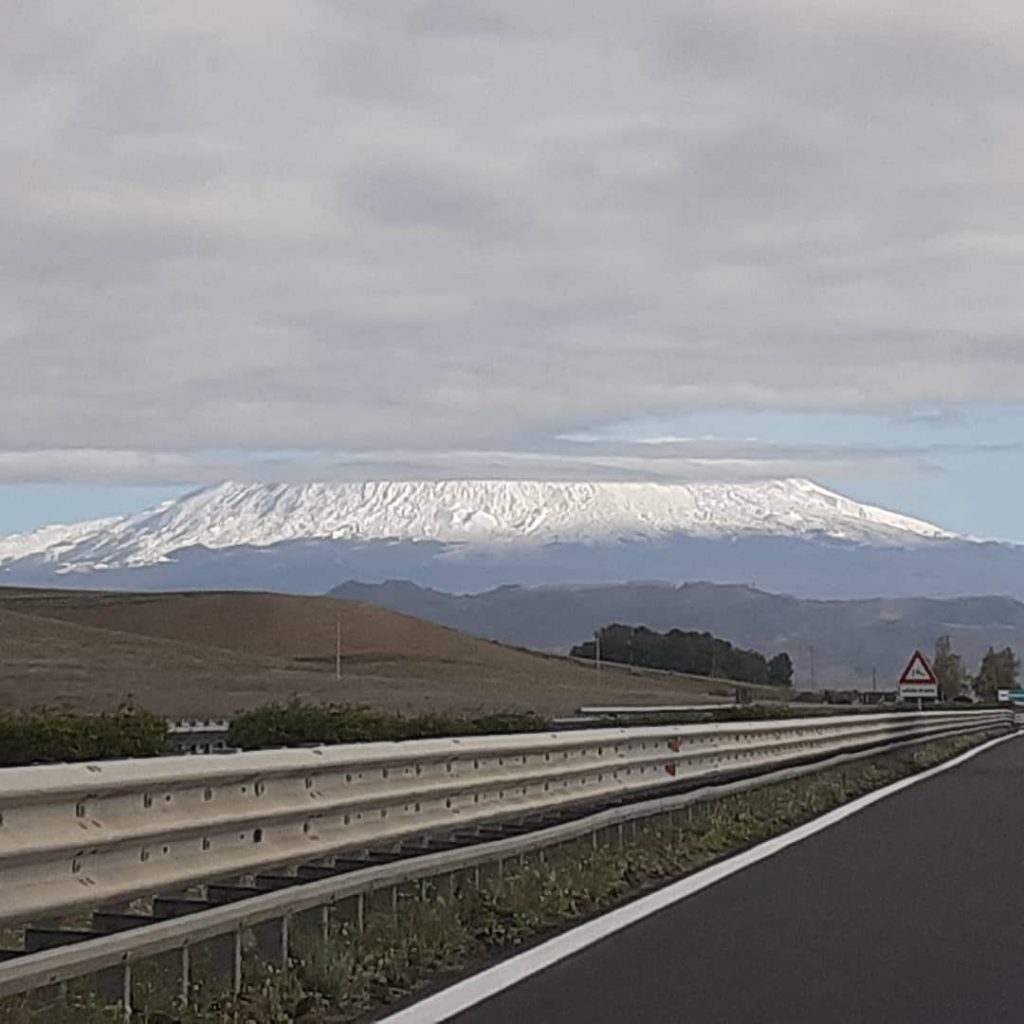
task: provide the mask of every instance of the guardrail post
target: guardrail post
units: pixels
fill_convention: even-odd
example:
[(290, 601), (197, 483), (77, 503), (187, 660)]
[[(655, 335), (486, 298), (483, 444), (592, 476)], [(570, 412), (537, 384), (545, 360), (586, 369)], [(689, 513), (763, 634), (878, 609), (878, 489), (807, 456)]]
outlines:
[(191, 991), (190, 976), (190, 948), (187, 942), (181, 947), (181, 996), (183, 1007), (186, 1011), (190, 1004)]
[(132, 1015), (132, 976), (131, 961), (126, 961), (123, 966), (122, 973), (122, 1011), (125, 1022), (130, 1022)]
[(232, 983), (233, 991), (233, 995), (236, 997), (240, 995), (242, 987), (242, 929), (240, 925), (235, 930), (233, 934), (233, 979)]
[(286, 914), (281, 918), (281, 934), (280, 938), (281, 952), (281, 965), (282, 969), (287, 969), (289, 962), (289, 937), (290, 915)]

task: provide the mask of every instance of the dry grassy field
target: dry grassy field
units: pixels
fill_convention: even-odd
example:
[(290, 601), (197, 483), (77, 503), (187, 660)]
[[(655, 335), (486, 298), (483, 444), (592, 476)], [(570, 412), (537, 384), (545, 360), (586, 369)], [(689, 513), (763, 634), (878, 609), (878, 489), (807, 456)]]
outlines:
[[(109, 710), (125, 703), (170, 716), (224, 715), (273, 700), (302, 699), (363, 704), (394, 711), (479, 713), (503, 710), (531, 710), (546, 714), (566, 714), (587, 703), (698, 703), (731, 698), (730, 684), (607, 667), (600, 670), (558, 657), (510, 648), (404, 615), (363, 604), (324, 598), (238, 592), (128, 593), (0, 589), (0, 707), (54, 705), (83, 710)], [(334, 678), (338, 614), (341, 618), (343, 662), (342, 680)]]

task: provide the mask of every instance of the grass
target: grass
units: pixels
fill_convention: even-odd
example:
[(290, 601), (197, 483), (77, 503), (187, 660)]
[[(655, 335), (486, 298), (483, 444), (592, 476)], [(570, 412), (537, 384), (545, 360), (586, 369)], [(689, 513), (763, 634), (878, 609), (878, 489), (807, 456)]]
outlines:
[[(289, 1021), (355, 1022), (448, 977), (477, 968), (816, 817), (848, 801), (945, 760), (990, 737), (975, 735), (950, 738), (720, 799), (671, 816), (638, 822), (635, 836), (628, 827), (625, 842), (619, 846), (617, 829), (605, 831), (597, 843), (589, 836), (505, 867), (504, 873), (477, 886), (449, 878), (436, 879), (399, 894), (397, 912), (370, 913), (362, 932), (343, 920), (331, 920), (326, 938), (318, 925), (305, 930), (297, 920), (288, 968), (259, 967), (255, 957), (247, 957), (246, 988), (241, 1001), (170, 1016), (138, 1014), (139, 1021), (211, 1024), (239, 1021), (279, 1024)], [(28, 1003), (18, 1000), (0, 1008), (0, 1024), (97, 1024), (113, 1019), (107, 1010), (92, 1004), (46, 1007), (44, 1016), (33, 1016)]]

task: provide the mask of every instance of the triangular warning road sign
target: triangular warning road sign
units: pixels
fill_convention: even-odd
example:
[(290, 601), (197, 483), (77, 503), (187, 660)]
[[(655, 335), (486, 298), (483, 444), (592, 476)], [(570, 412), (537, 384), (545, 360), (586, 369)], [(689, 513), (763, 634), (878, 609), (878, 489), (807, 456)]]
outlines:
[(900, 684), (928, 684), (937, 685), (938, 681), (931, 666), (924, 655), (918, 650), (914, 654), (899, 680)]

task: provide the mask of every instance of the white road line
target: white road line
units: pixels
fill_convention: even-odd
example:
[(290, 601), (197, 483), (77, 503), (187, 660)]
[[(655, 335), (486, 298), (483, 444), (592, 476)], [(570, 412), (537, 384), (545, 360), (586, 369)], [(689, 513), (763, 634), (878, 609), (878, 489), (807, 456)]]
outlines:
[(1013, 733), (987, 742), (935, 767), (903, 779), (841, 806), (805, 824), (670, 885), (569, 931), (385, 1018), (378, 1024), (438, 1024), (601, 940), (817, 833), (902, 790), (960, 765), (995, 746), (1021, 735)]

